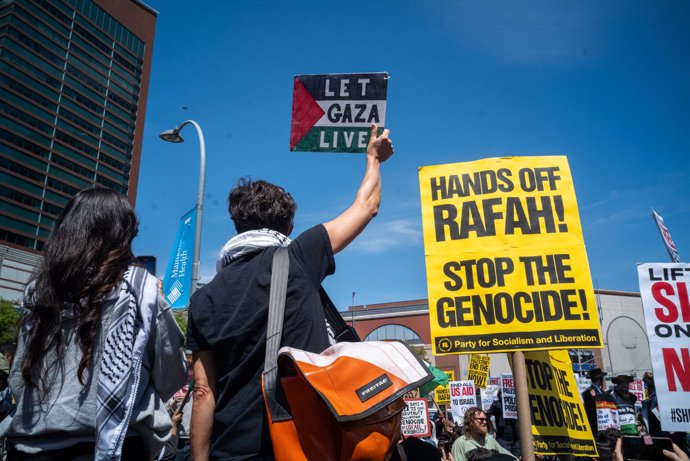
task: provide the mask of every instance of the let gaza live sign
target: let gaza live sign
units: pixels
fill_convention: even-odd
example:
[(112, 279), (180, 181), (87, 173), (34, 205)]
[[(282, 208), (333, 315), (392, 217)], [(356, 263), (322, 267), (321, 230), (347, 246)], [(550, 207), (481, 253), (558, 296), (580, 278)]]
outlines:
[(294, 77), (294, 82), (290, 145), (290, 151), (349, 152), (365, 152), (373, 123), (378, 124), (378, 134), (382, 133), (385, 125), (388, 73), (364, 73), (362, 74), (342, 74), (298, 75)]

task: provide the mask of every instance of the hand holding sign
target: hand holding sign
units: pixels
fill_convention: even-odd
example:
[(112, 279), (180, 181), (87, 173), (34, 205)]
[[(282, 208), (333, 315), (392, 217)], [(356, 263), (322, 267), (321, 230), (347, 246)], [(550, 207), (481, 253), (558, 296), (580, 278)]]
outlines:
[(371, 133), (369, 143), (367, 147), (367, 156), (370, 158), (374, 158), (379, 160), (379, 162), (384, 162), (393, 155), (394, 150), (392, 142), (389, 138), (390, 130), (386, 128), (381, 135), (377, 137), (378, 129), (376, 124), (372, 122), (371, 129)]

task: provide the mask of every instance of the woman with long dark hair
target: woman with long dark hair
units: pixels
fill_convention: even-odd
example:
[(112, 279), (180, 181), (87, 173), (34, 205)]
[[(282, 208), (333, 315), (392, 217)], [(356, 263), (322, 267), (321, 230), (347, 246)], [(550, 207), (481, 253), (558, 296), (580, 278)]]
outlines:
[(73, 460), (124, 460), (154, 459), (170, 433), (171, 423), (163, 403), (185, 384), (186, 368), (183, 352), (183, 336), (158, 288), (158, 280), (136, 264), (131, 247), (138, 225), (133, 209), (124, 196), (106, 188), (91, 188), (79, 192), (67, 205), (44, 248), (42, 261), (26, 291), (16, 354), (10, 377), (10, 386), (17, 402), (17, 410), (6, 433), (12, 448), (10, 459)]

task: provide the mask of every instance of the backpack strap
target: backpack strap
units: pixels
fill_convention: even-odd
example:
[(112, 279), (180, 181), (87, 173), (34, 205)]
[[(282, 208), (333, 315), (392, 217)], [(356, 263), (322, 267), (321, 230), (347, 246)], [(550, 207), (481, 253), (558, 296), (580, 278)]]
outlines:
[(360, 342), (361, 340), (353, 327), (347, 324), (326, 292), (321, 286), (319, 292), (324, 311), (325, 317), (328, 323), (334, 331), (334, 337), (336, 342)]
[(263, 374), (263, 383), (266, 400), (273, 422), (292, 418), (286, 405), (281, 404), (277, 398), (277, 382), (278, 372), (277, 359), (282, 335), (286, 298), (289, 267), (289, 255), (287, 247), (278, 247), (274, 253), (272, 267), (268, 314), (265, 362)]

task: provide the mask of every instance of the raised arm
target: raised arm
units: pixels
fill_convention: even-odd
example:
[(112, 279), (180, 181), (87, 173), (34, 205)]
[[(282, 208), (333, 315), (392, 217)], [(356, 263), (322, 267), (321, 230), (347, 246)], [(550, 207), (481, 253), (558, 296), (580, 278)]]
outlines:
[(381, 136), (377, 136), (377, 124), (372, 124), (370, 141), (367, 147), (365, 174), (354, 201), (351, 206), (336, 218), (324, 224), (329, 236), (332, 248), (334, 253), (339, 252), (352, 242), (378, 213), (381, 197), (381, 185), (380, 164), (389, 158), (394, 152), (388, 129), (384, 130)]

